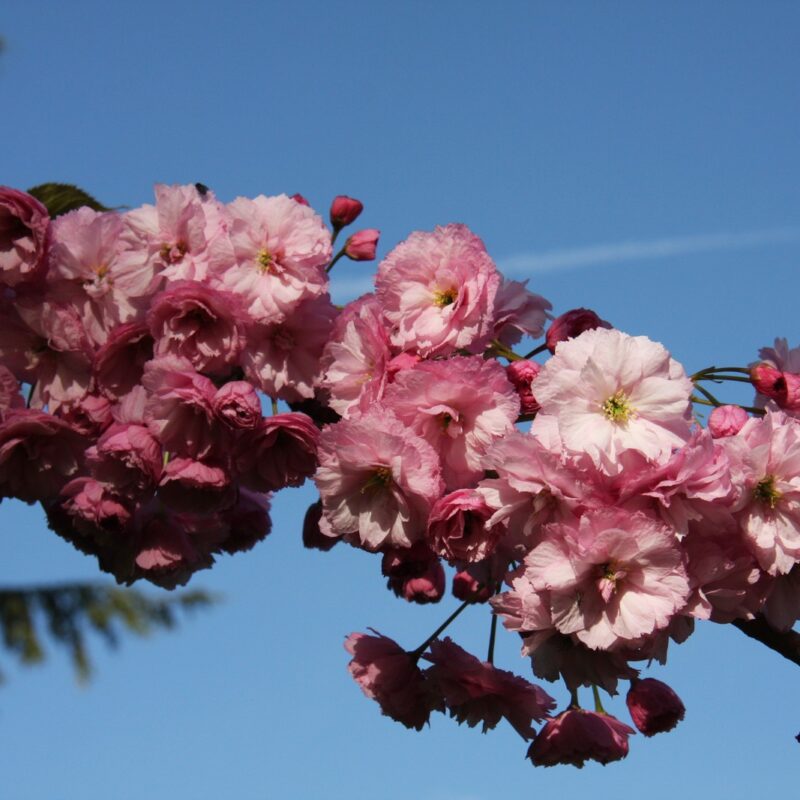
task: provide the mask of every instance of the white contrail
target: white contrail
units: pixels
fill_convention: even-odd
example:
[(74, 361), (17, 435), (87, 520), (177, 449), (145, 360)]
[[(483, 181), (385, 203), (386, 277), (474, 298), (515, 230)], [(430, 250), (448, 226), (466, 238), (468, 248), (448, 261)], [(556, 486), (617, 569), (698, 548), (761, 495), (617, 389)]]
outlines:
[(499, 261), (500, 270), (508, 275), (571, 269), (592, 265), (661, 258), (671, 256), (781, 244), (800, 241), (800, 227), (784, 227), (734, 233), (725, 233), (670, 237), (640, 241), (627, 241), (592, 245), (574, 248), (565, 248), (515, 255)]
[[(499, 268), (506, 276), (525, 277), (533, 273), (573, 269), (595, 265), (620, 263), (715, 251), (733, 250), (790, 243), (800, 242), (800, 227), (782, 227), (735, 233), (724, 233), (666, 237), (657, 239), (598, 244), (572, 248), (562, 248), (516, 255), (498, 261)], [(346, 302), (373, 289), (372, 277), (364, 276), (337, 280), (334, 275), (331, 286), (335, 302)]]

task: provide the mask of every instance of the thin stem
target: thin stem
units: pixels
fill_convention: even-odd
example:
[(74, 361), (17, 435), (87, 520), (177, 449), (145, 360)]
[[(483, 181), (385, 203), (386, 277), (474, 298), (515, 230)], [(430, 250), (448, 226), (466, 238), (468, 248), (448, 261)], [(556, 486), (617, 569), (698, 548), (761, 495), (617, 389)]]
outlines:
[(515, 353), (508, 347), (497, 339), (494, 339), (489, 347), (500, 356), (504, 357), (510, 362), (523, 360), (523, 357)]
[(703, 387), (695, 384), (695, 389), (705, 396), (714, 406), (719, 406), (723, 405), (717, 398)]
[(278, 402), (277, 398), (273, 397), (271, 399), (272, 415), (277, 415), (278, 413)]
[(604, 714), (607, 713), (603, 707), (598, 688), (595, 684), (592, 684), (592, 689), (594, 698), (595, 708), (595, 712)]
[(497, 626), (497, 615), (492, 614), (487, 660), (488, 664), (493, 664), (495, 642)]
[(345, 247), (341, 247), (343, 248), (339, 251), (326, 268), (326, 273), (329, 273), (337, 262), (339, 260), (345, 255)]
[(725, 372), (730, 372), (741, 373), (750, 376), (750, 369), (739, 367), (721, 367), (711, 366), (698, 371), (691, 376), (690, 375), (690, 380), (694, 381), (712, 373)]
[(26, 408), (30, 408), (34, 393), (36, 385), (36, 380), (30, 386), (27, 399)]
[(569, 708), (581, 708), (579, 701), (577, 688), (570, 690), (570, 703)]
[(334, 245), (339, 234), (342, 229), (341, 227), (334, 227), (333, 233), (331, 239), (331, 246), (333, 246)]
[(718, 383), (725, 381), (729, 381), (740, 382), (750, 384), (752, 383), (751, 379), (735, 375), (730, 375), (715, 374), (711, 375), (702, 376), (696, 380), (701, 381), (701, 380), (712, 381)]
[(471, 605), (471, 600), (465, 600), (419, 647), (409, 653), (415, 658), (419, 658), (431, 642), (435, 640), (461, 613), (467, 606)]
[(537, 347), (524, 356), (522, 357), (526, 360), (532, 358), (532, 357), (541, 353), (549, 349), (546, 343)]

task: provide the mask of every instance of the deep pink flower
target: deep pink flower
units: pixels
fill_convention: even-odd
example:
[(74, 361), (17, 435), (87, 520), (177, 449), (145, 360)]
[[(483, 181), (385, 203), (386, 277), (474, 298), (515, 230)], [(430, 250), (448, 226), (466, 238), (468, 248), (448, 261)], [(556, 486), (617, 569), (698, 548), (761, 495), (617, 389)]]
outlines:
[(218, 389), (212, 400), (212, 408), (217, 418), (230, 428), (236, 430), (254, 429), (262, 419), (261, 403), (256, 391), (251, 384), (245, 381), (230, 381)]
[(449, 638), (432, 642), (428, 653), (422, 657), (433, 664), (426, 674), (444, 698), (446, 706), (452, 717), (473, 727), (481, 721), (483, 733), (494, 728), (502, 717), (506, 719), (523, 738), (528, 739), (534, 735), (532, 720), (541, 721), (555, 706), (555, 702), (543, 689), (505, 670), (498, 669), (491, 664), (483, 662), (457, 645)]
[(45, 264), (50, 221), (48, 211), (37, 199), (26, 193), (12, 188), (0, 186), (0, 282), (12, 287), (30, 281), (38, 277)]
[(229, 523), (230, 529), (225, 539), (220, 544), (218, 549), (230, 554), (250, 550), (270, 533), (272, 524), (269, 514), (271, 495), (267, 493), (260, 493), (252, 492), (241, 486), (238, 489), (238, 497), (234, 506), (224, 512), (224, 518)]
[(708, 428), (711, 434), (714, 438), (718, 438), (736, 435), (747, 421), (749, 417), (748, 413), (742, 408), (736, 405), (724, 405), (713, 409), (708, 420)]
[(672, 730), (685, 716), (685, 707), (679, 697), (667, 684), (651, 677), (633, 681), (626, 697), (626, 703), (636, 728), (647, 737)]
[(4, 364), (0, 364), (0, 423), (3, 420), (7, 412), (13, 408), (25, 408), (25, 401), (20, 391), (20, 383), (10, 370)]
[(548, 330), (546, 337), (546, 344), (551, 353), (555, 353), (556, 347), (558, 343), (578, 336), (585, 331), (601, 328), (611, 329), (612, 325), (598, 316), (593, 310), (582, 308), (578, 308), (566, 312), (555, 319)]
[(21, 408), (10, 411), (0, 426), (0, 498), (11, 497), (19, 499), (29, 504), (39, 501), (45, 503), (54, 499), (65, 484), (79, 473), (82, 467), (86, 440), (66, 422), (53, 416), (37, 410)]
[(460, 489), (444, 496), (435, 503), (429, 517), (426, 538), (432, 550), (450, 562), (471, 562), (482, 561), (491, 555), (504, 528), (490, 527), (486, 523), (495, 511), (486, 503), (482, 494), (472, 489)]
[(334, 229), (345, 227), (355, 221), (361, 213), (363, 209), (363, 205), (359, 200), (342, 195), (334, 198), (330, 207), (330, 220)]
[(103, 433), (113, 422), (112, 404), (107, 398), (100, 394), (90, 393), (74, 402), (60, 405), (56, 412), (58, 416), (67, 421), (78, 431), (87, 436), (97, 437)]
[(323, 503), (324, 515), (335, 535), (353, 535), (359, 544), (370, 551), (385, 547), (408, 547), (424, 537), (425, 524), (432, 504), (443, 492), (439, 459), (429, 444), (407, 428), (389, 412), (383, 409), (376, 409), (356, 419), (342, 421), (323, 430), (319, 445), (319, 467), (314, 478)]
[(111, 485), (118, 493), (132, 497), (140, 497), (153, 489), (161, 477), (163, 461), (161, 444), (145, 426), (133, 424), (114, 424), (100, 437), (96, 444), (87, 451), (87, 459), (93, 475), (99, 480)]
[(378, 702), (384, 715), (388, 716), (409, 728), (421, 730), (428, 721), (432, 710), (442, 710), (442, 704), (416, 663), (416, 658), (402, 649), (395, 641), (374, 631), (375, 635), (352, 633), (345, 640), (345, 649), (354, 656), (347, 668), (366, 696)]
[(635, 733), (633, 729), (608, 714), (587, 711), (579, 708), (570, 708), (545, 724), (530, 747), (527, 754), (535, 766), (553, 766), (559, 764), (571, 764), (580, 768), (589, 759), (605, 764), (622, 759), (628, 754), (628, 737)]
[(320, 525), (323, 511), (321, 501), (318, 500), (309, 506), (304, 517), (302, 532), (302, 539), (304, 547), (311, 549), (315, 549), (326, 552), (333, 548), (339, 541), (339, 537), (333, 537), (325, 535), (322, 531)]
[(380, 237), (380, 231), (375, 229), (365, 229), (356, 232), (349, 236), (345, 243), (344, 250), (346, 257), (355, 261), (367, 261), (374, 260), (376, 256), (377, 245)]
[(392, 341), (400, 349), (417, 351), (422, 356), (448, 355), (461, 348), (473, 353), (481, 352), (494, 333), (495, 299), (501, 279), (481, 240), (464, 225), (452, 224), (444, 227), (437, 227), (432, 233), (416, 232), (392, 251), (380, 264), (376, 278), (376, 292), (385, 314), (392, 326)]
[(452, 579), (452, 595), (462, 601), (466, 601), (483, 603), (488, 601), (494, 594), (494, 587), (489, 578), (483, 575), (476, 575), (477, 570), (485, 571), (482, 565), (473, 565), (469, 568), (457, 572)]
[(540, 407), (533, 393), (531, 386), (541, 369), (541, 365), (536, 362), (524, 360), (511, 362), (506, 368), (507, 376), (519, 395), (521, 404), (520, 413), (526, 415), (536, 414)]
[(94, 361), (95, 380), (100, 391), (111, 400), (119, 400), (130, 392), (141, 380), (144, 370), (144, 364), (153, 359), (153, 339), (145, 325), (137, 323), (129, 323), (120, 326), (111, 331), (104, 345), (97, 351)]
[(408, 601), (422, 604), (439, 601), (443, 596), (445, 585), (445, 576), (444, 571), (436, 555), (422, 542), (416, 542), (411, 548), (391, 548), (385, 551), (382, 560), (382, 574), (388, 578), (387, 588), (394, 592), (396, 596), (404, 598)]
[(243, 433), (238, 440), (235, 457), (237, 474), (243, 485), (254, 491), (276, 491), (287, 486), (298, 486), (314, 474), (317, 464), (317, 448), (320, 434), (310, 417), (301, 413), (284, 413), (263, 418), (252, 432)]
[(225, 376), (236, 362), (245, 344), (244, 330), (239, 320), (243, 316), (238, 297), (227, 292), (218, 291), (198, 282), (185, 281), (173, 284), (155, 297), (147, 317), (147, 322), (155, 343), (155, 356), (170, 354), (187, 358), (197, 371)]
[(182, 457), (175, 457), (168, 462), (159, 482), (158, 496), (165, 505), (174, 511), (206, 514), (228, 508), (232, 505), (236, 497), (236, 490), (227, 471), (218, 464), (204, 462)]

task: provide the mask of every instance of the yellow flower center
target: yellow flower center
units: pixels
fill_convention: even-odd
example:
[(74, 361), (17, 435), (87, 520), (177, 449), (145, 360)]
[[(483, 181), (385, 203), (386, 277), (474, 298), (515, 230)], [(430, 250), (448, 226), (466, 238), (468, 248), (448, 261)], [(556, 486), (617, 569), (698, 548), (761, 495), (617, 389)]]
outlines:
[(606, 418), (615, 423), (624, 425), (635, 414), (635, 410), (629, 403), (627, 396), (623, 390), (619, 390), (605, 401), (601, 407)]
[(440, 308), (445, 307), (454, 303), (458, 295), (458, 290), (454, 288), (450, 288), (445, 290), (438, 290), (434, 292), (434, 305)]
[(783, 494), (775, 487), (775, 477), (772, 475), (767, 475), (753, 488), (753, 495), (755, 500), (774, 509), (781, 498)]
[(264, 247), (259, 253), (256, 260), (258, 265), (259, 271), (262, 273), (274, 273), (274, 265), (275, 259), (271, 252)]
[(378, 466), (369, 477), (361, 489), (362, 494), (369, 490), (381, 488), (387, 486), (392, 480), (392, 473), (390, 468), (385, 466)]

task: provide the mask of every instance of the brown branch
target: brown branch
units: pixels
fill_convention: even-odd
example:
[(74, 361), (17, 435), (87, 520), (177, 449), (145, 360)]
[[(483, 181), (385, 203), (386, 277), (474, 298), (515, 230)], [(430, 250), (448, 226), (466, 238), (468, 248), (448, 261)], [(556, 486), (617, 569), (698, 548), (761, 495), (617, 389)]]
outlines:
[(800, 666), (800, 633), (791, 630), (784, 632), (777, 631), (769, 625), (762, 615), (758, 615), (752, 620), (734, 620), (732, 624), (745, 634), (775, 651), (794, 663)]

